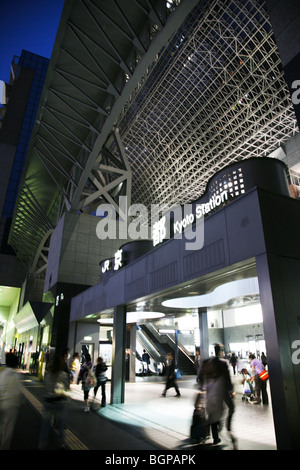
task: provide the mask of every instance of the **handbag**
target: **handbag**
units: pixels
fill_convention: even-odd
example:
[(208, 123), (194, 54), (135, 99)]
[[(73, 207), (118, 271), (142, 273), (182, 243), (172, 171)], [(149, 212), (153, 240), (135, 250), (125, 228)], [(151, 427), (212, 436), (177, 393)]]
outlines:
[(270, 378), (269, 377), (268, 371), (265, 370), (259, 374), (259, 378), (263, 381), (265, 382), (266, 381)]
[(88, 368), (88, 372), (86, 377), (84, 381), (84, 386), (86, 389), (90, 389), (95, 387), (97, 382), (96, 376), (95, 375), (91, 368)]

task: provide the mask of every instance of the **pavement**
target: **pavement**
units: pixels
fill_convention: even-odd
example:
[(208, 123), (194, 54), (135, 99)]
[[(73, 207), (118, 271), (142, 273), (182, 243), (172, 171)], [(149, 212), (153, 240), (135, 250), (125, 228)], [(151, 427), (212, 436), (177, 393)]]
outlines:
[[(221, 440), (219, 445), (213, 447), (211, 437), (203, 444), (194, 443), (190, 438), (190, 430), (197, 388), (194, 376), (184, 376), (178, 381), (182, 397), (175, 397), (175, 390), (169, 389), (166, 397), (161, 396), (164, 386), (164, 377), (151, 377), (137, 377), (135, 383), (125, 383), (125, 404), (110, 404), (110, 382), (106, 384), (107, 406), (103, 408), (100, 404), (101, 390), (98, 391), (99, 397), (93, 402), (89, 413), (84, 413), (83, 393), (80, 385), (71, 385), (71, 398), (68, 403), (68, 410), (66, 428), (66, 446), (68, 450), (85, 450), (102, 451), (101, 455), (103, 459), (115, 459), (103, 463), (116, 464), (125, 462), (116, 462), (117, 457), (124, 455), (129, 459), (136, 455), (146, 456), (144, 462), (149, 456), (184, 455), (198, 459), (202, 452), (208, 450), (276, 450), (276, 444), (271, 405), (252, 405), (242, 399), (242, 387), (238, 376), (232, 376), (237, 394), (235, 400), (235, 411), (232, 423), (232, 431), (236, 439), (235, 448), (224, 426), (220, 434)], [(43, 404), (44, 384), (35, 376), (19, 371), (20, 380), (22, 384), (23, 398), (16, 425), (11, 447), (15, 451), (37, 451), (43, 412)], [(47, 451), (58, 450), (56, 430), (53, 428)], [(167, 462), (184, 464), (188, 462)], [(155, 462), (162, 464), (166, 462)], [(195, 463), (192, 459), (191, 464)]]

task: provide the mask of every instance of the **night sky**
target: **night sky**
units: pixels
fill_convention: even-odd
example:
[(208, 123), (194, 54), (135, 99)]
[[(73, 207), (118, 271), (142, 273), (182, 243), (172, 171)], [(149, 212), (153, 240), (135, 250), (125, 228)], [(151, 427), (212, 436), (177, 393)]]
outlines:
[(0, 80), (7, 82), (9, 81), (10, 65), (14, 55), (19, 56), (23, 49), (50, 59), (65, 0), (0, 0)]

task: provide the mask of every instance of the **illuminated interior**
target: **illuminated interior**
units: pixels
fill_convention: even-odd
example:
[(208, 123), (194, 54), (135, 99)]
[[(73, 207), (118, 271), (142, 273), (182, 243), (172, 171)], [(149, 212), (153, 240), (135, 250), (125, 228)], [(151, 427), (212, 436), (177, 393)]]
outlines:
[(6, 334), (6, 340), (7, 346), (14, 347), (15, 329), (15, 325), (13, 321), (13, 316), (18, 312), (20, 293), (21, 289), (19, 288), (4, 286), (0, 286), (0, 350), (2, 355), (4, 350), (2, 337)]

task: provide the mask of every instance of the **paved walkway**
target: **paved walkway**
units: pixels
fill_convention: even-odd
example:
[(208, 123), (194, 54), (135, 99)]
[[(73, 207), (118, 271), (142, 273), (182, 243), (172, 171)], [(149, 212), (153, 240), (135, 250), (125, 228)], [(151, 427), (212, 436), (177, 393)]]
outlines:
[[(211, 447), (211, 438), (203, 445), (194, 444), (190, 439), (190, 429), (196, 390), (194, 377), (182, 377), (179, 383), (182, 397), (174, 398), (175, 390), (170, 389), (165, 397), (160, 396), (165, 385), (162, 377), (137, 378), (135, 383), (127, 383), (125, 390), (125, 404), (108, 405), (104, 408), (100, 407), (100, 392), (89, 413), (83, 413), (83, 393), (79, 385), (72, 385), (72, 398), (69, 403), (66, 437), (69, 449), (74, 450), (139, 451), (175, 451), (186, 452), (209, 449), (220, 450), (229, 450), (233, 448), (225, 428), (221, 433), (221, 443), (215, 447)], [(237, 378), (233, 377), (237, 394), (235, 401), (235, 412), (231, 429), (237, 440), (237, 450), (276, 450), (276, 446), (271, 405), (252, 405), (242, 400), (242, 388)], [(27, 374), (19, 374), (23, 387), (25, 400), (21, 409), (12, 446), (14, 450), (36, 450), (43, 408), (42, 403), (44, 386), (38, 379)], [(56, 447), (54, 432), (49, 448), (53, 451)], [(108, 401), (110, 396), (110, 382), (106, 385)], [(34, 430), (30, 435), (26, 434), (28, 429)]]

